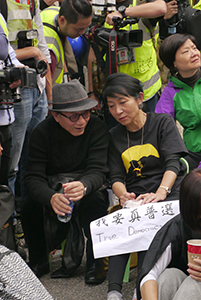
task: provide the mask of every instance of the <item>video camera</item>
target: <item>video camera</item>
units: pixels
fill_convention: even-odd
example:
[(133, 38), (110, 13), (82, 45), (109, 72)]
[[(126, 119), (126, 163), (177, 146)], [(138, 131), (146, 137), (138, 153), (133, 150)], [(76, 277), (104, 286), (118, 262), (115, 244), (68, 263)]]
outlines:
[[(139, 20), (132, 18), (127, 17), (123, 19), (118, 17), (113, 17), (113, 21), (114, 25), (112, 29), (104, 27), (105, 19), (108, 13), (116, 11), (116, 0), (93, 0), (92, 3), (93, 12), (92, 23), (85, 32), (85, 36), (89, 41), (91, 45), (94, 50), (96, 57), (100, 58), (98, 63), (105, 74), (117, 73), (117, 64), (121, 60), (118, 60), (117, 55), (117, 51), (123, 51), (125, 53), (124, 49), (126, 48), (128, 53), (128, 57), (132, 60), (133, 56), (133, 48), (142, 46), (143, 36), (142, 30), (123, 30), (122, 28), (128, 25), (136, 24)], [(106, 68), (105, 67), (105, 62), (99, 57), (104, 55), (103, 52), (110, 54), (106, 57)], [(99, 56), (99, 51), (98, 46), (104, 49)], [(108, 56), (110, 57), (108, 60)], [(109, 70), (105, 70), (107, 68)]]
[[(116, 0), (93, 0), (92, 3), (93, 12), (94, 12), (91, 25), (89, 28), (89, 36), (92, 32), (93, 37), (93, 41), (99, 45), (99, 46), (106, 47), (109, 45), (109, 37), (112, 29), (105, 28), (103, 27), (107, 14), (111, 12), (116, 10)], [(129, 24), (130, 25), (137, 23), (139, 21), (135, 18), (130, 18), (122, 19), (114, 16), (113, 21), (114, 25), (114, 29), (117, 34), (117, 47), (126, 47), (128, 48), (141, 47), (142, 43), (142, 38), (143, 38), (141, 30), (122, 30), (122, 28)]]
[[(18, 41), (18, 49), (19, 49), (27, 47), (34, 46), (33, 44), (33, 40), (38, 38), (38, 32), (36, 29), (33, 29), (29, 30), (19, 31), (17, 35)], [(35, 60), (34, 58), (30, 58), (28, 59), (20, 61), (25, 65), (30, 66), (28, 67), (33, 68), (36, 70), (37, 74), (45, 74), (47, 70), (47, 65), (45, 61), (41, 60)]]
[(33, 69), (25, 67), (14, 67), (12, 63), (8, 64), (9, 59), (11, 63), (10, 57), (8, 55), (8, 57), (5, 61), (5, 66), (4, 68), (0, 70), (0, 109), (5, 109), (5, 105), (7, 107), (12, 107), (13, 103), (21, 101), (20, 88), (11, 89), (9, 86), (12, 83), (17, 79), (21, 79), (21, 87), (26, 87), (33, 88), (37, 87), (36, 75), (36, 71)]

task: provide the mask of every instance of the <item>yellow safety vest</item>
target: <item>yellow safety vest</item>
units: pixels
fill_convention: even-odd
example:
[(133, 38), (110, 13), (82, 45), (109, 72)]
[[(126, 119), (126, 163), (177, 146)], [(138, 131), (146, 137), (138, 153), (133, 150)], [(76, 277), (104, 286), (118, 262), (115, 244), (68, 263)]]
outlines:
[(9, 35), (7, 27), (3, 19), (2, 18), (1, 14), (0, 16), (0, 24), (3, 30), (7, 37), (8, 39), (8, 33)]
[[(157, 64), (157, 58), (156, 54), (150, 34), (150, 32), (140, 19), (138, 23), (132, 25), (132, 26), (128, 25), (121, 29), (128, 30), (133, 29), (131, 30), (141, 29), (143, 32), (143, 43), (141, 47), (134, 48), (135, 62), (126, 63), (118, 66), (118, 71), (130, 75), (130, 76), (139, 80), (143, 83), (144, 100), (147, 100), (154, 96), (161, 87), (161, 79), (159, 74), (159, 70)], [(159, 30), (158, 25), (154, 28), (155, 40), (157, 41), (159, 34)], [(136, 0), (133, 0), (133, 7), (136, 6)], [(105, 26), (108, 27), (108, 24)]]
[(189, 0), (189, 2), (191, 6), (192, 7), (196, 9), (197, 9), (201, 10), (201, 0), (197, 3), (194, 5), (193, 4), (193, 0)]
[[(26, 4), (21, 4), (16, 2), (12, 0), (7, 0), (8, 12), (8, 13), (7, 25), (9, 33), (8, 38), (10, 43), (14, 49), (17, 49), (17, 36), (18, 32), (23, 30), (38, 29), (38, 27), (34, 21), (35, 17), (32, 19), (30, 11), (30, 5)], [(34, 46), (38, 46), (38, 40), (34, 38)], [(38, 5), (38, 0), (35, 0), (35, 9)]]
[[(53, 78), (53, 82), (58, 84), (62, 83), (64, 70), (64, 51), (61, 39), (55, 30), (49, 27), (44, 25), (43, 28), (44, 34), (46, 41), (48, 49), (52, 50), (54, 52), (57, 61), (55, 70)], [(54, 7), (56, 6), (52, 6), (42, 11), (41, 12), (41, 19), (43, 23), (47, 23), (53, 26), (54, 26), (53, 22), (56, 15), (58, 15), (59, 11), (60, 8)]]

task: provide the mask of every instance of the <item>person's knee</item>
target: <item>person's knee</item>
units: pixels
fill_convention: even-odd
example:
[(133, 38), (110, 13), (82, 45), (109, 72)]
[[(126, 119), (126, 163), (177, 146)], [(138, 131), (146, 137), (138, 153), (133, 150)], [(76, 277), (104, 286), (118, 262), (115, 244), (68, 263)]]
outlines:
[(185, 273), (178, 269), (174, 268), (168, 268), (161, 274), (158, 280), (158, 298), (159, 300), (163, 300), (165, 299), (167, 300), (172, 299), (182, 283), (185, 279), (187, 276)]
[(177, 300), (190, 299), (199, 300), (201, 297), (201, 282), (197, 281), (193, 279), (189, 276), (186, 276), (185, 280), (184, 280), (180, 286), (180, 287), (174, 297), (173, 300)]

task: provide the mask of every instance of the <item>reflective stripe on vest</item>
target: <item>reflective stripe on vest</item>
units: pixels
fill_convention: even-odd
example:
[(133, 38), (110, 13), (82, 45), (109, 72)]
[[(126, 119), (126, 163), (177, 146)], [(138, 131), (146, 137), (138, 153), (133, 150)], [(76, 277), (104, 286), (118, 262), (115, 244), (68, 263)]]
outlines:
[(197, 9), (201, 10), (201, 0), (197, 3), (194, 5), (193, 4), (193, 0), (189, 0), (189, 2), (191, 6), (192, 7), (196, 9)]
[[(44, 25), (43, 28), (44, 34), (46, 41), (48, 49), (52, 50), (54, 53), (56, 57), (57, 63), (54, 73), (53, 79), (53, 83), (57, 83), (58, 84), (62, 83), (63, 78), (64, 66), (64, 51), (63, 46), (61, 40), (59, 36), (54, 30), (49, 27)], [(41, 12), (41, 18), (42, 22), (47, 23), (54, 26), (53, 22), (56, 15), (58, 15), (59, 11), (60, 8), (54, 7), (49, 7)]]
[[(9, 34), (8, 39), (14, 49), (17, 49), (17, 36), (18, 32), (23, 30), (38, 29), (38, 27), (35, 22), (35, 15), (32, 21), (32, 19), (30, 11), (30, 6), (26, 4), (21, 4), (16, 2), (12, 0), (7, 0), (8, 10), (8, 16), (7, 23)], [(38, 40), (34, 38), (34, 46), (38, 46)], [(35, 0), (35, 5), (37, 8), (38, 4), (38, 0)]]

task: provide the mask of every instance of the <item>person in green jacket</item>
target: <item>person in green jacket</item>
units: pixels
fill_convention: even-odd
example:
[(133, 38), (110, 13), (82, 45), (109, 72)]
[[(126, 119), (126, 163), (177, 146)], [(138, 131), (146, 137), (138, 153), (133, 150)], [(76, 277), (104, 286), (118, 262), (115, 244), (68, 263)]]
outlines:
[(196, 168), (201, 160), (201, 140), (200, 136), (201, 128), (201, 70), (200, 53), (196, 46), (196, 42), (194, 37), (190, 35), (176, 34), (165, 39), (161, 45), (159, 52), (160, 57), (166, 67), (170, 69), (171, 75), (168, 83), (164, 90), (156, 107), (155, 112), (160, 113), (168, 113), (182, 125), (184, 129), (183, 134), (184, 142), (190, 154), (186, 157), (185, 157), (189, 164), (190, 169)]

